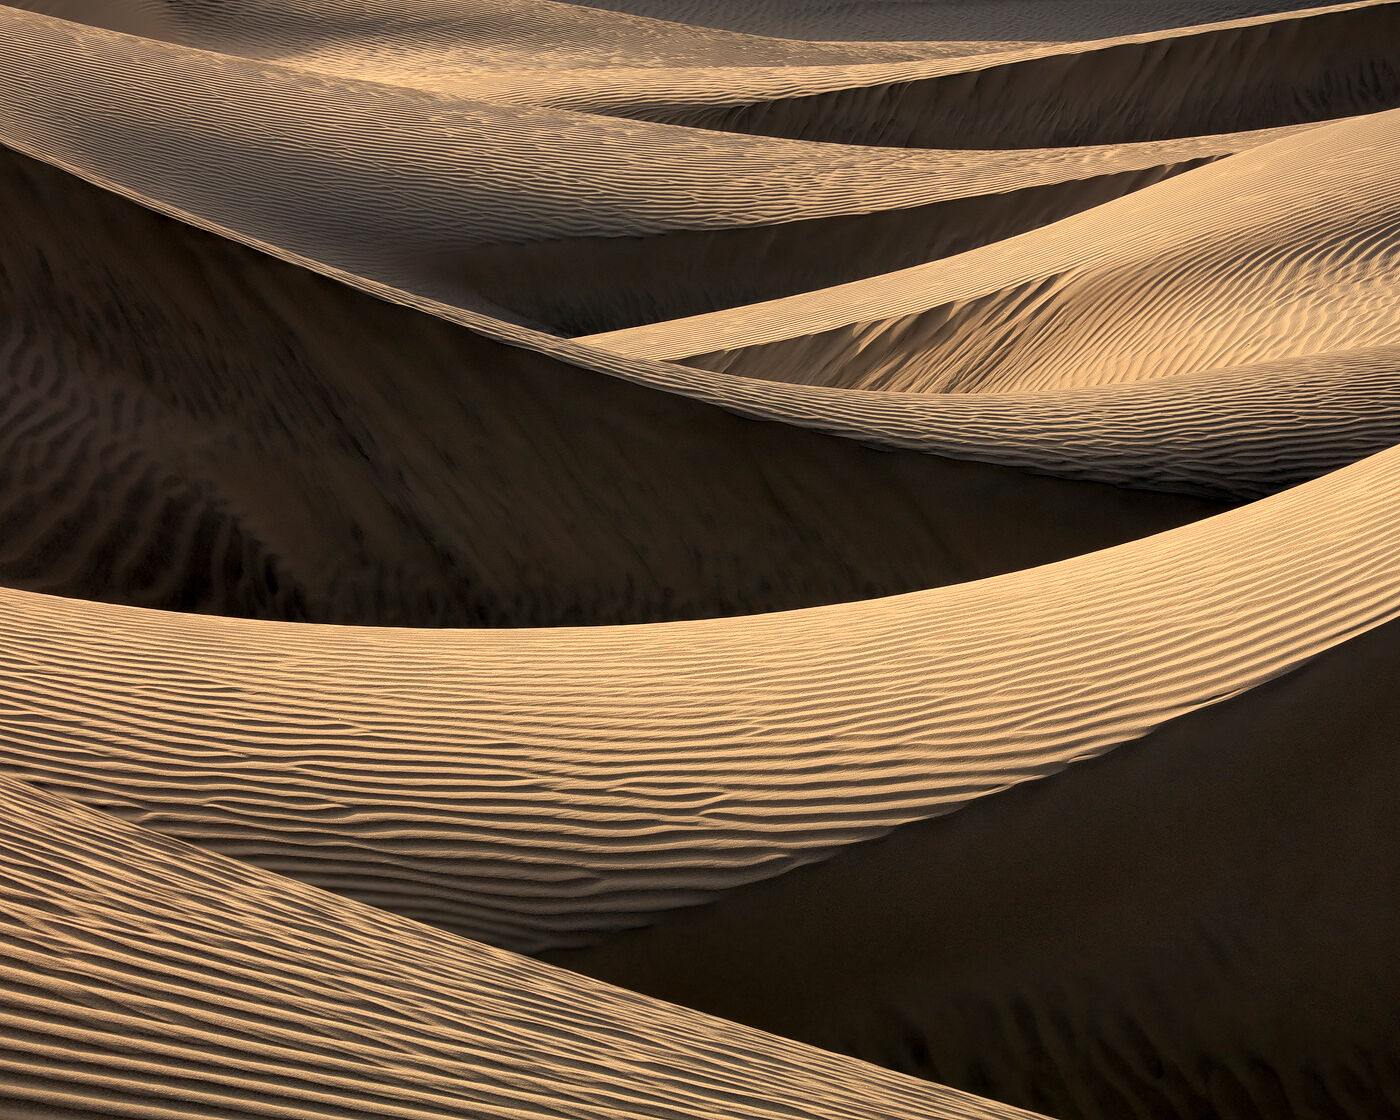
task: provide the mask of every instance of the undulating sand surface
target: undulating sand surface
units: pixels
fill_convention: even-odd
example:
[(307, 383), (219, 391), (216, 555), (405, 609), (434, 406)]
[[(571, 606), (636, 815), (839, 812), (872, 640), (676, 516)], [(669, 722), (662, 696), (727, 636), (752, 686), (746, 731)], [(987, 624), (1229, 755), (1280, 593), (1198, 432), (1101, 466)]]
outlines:
[(27, 215), (0, 245), (0, 286), (7, 310), (3, 453), (13, 469), (0, 476), (0, 581), (9, 586), (171, 609), (339, 623), (511, 626), (643, 622), (775, 610), (897, 593), (1024, 568), (1152, 533), (1220, 511), (1216, 502), (1129, 490), (916, 453), (888, 454), (785, 426), (757, 423), (597, 372), (589, 351), (499, 329), (493, 336), (395, 306), (134, 205), (55, 169), (9, 152), (0, 157), (0, 210)]
[(0, 785), (0, 1000), (0, 1106), (16, 1120), (80, 1117), (357, 1117), (392, 1120), (569, 1118), (573, 1120), (728, 1118), (787, 1120), (814, 1115), (843, 1120), (1031, 1120), (1031, 1114), (658, 1002), (450, 935), (143, 832), (76, 805), (5, 780)]
[(658, 626), (482, 631), (335, 628), (168, 614), (8, 591), (0, 599), (0, 670), (16, 706), (0, 713), (0, 770), (163, 832), (398, 912), (521, 951), (580, 944), (747, 882), (774, 876), (907, 823), (949, 813), (989, 795), (1131, 742), (1179, 716), (1266, 681), (1400, 612), (1400, 448), (1240, 509), (1113, 549), (990, 579), (904, 596), (799, 611)]
[(993, 0), (306, 0), (28, 0), (0, 11), (0, 1120), (638, 1117), (1272, 1120), (1400, 1117), (1400, 815), (1394, 811), (1400, 610), (1400, 2)]

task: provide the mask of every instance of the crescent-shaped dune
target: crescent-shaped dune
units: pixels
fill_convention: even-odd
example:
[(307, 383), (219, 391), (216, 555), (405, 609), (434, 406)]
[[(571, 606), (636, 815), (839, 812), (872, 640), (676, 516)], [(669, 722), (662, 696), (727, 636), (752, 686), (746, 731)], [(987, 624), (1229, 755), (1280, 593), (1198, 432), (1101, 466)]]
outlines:
[(1332, 649), (1290, 674), (1167, 724), (1139, 742), (1063, 774), (991, 797), (939, 821), (904, 826), (889, 836), (586, 951), (555, 955), (560, 963), (654, 995), (1059, 1116), (1383, 1116), (1400, 1111), (1400, 909), (1400, 819), (1393, 809), (1400, 764), (1393, 735), (1400, 705), (1392, 680), (1400, 654), (1400, 624), (1391, 623)]
[(128, 827), (73, 804), (6, 781), (0, 783), (0, 1106), (8, 1120), (92, 1120), (117, 1116), (148, 1120), (334, 1117), (350, 1120), (682, 1120), (791, 1120), (816, 1115), (837, 1120), (1033, 1120), (1030, 1114), (677, 1008), (430, 929)]
[(522, 951), (573, 944), (815, 859), (909, 821), (929, 818), (1135, 740), (1165, 722), (1263, 682), (1400, 613), (1400, 450), (1392, 450), (1234, 512), (1063, 563), (913, 595), (795, 612), (651, 627), (473, 632), (326, 628), (165, 614), (8, 592), (0, 596), (0, 671), (14, 707), (0, 714), (0, 765), (8, 773), (167, 833), (371, 903)]

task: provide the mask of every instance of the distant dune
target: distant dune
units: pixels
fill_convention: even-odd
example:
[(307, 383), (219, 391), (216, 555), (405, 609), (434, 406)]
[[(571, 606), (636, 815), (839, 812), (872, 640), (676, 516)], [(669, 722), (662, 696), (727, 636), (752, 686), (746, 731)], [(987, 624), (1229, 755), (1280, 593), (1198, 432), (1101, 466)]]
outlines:
[(1264, 682), (1400, 614), (1400, 448), (1262, 501), (1167, 533), (1063, 562), (918, 594), (793, 612), (657, 626), (488, 631), (353, 629), (174, 615), (11, 592), (0, 597), (0, 623), (14, 712), (0, 712), (0, 770), (154, 829), (407, 915), (523, 951), (595, 941), (602, 934), (814, 860), (903, 824), (952, 812), (986, 796), (1128, 744), (1177, 717)]
[(306, 0), (33, 0), (0, 7), (0, 1119), (130, 1118), (899, 1120), (1325, 1120), (1400, 1115), (1400, 815), (1392, 811), (1400, 585), (1400, 0), (1301, 8), (1262, 0), (907, 0)]

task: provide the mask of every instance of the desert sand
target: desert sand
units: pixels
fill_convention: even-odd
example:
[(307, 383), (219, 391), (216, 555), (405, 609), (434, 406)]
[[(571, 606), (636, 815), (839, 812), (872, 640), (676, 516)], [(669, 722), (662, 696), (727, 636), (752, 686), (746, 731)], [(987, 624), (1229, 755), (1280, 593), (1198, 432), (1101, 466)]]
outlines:
[(27, 0), (0, 16), (0, 1120), (513, 1117), (1286, 1119), (1400, 1116), (1400, 815), (1393, 812), (1400, 565), (1400, 3), (1181, 2), (553, 0)]

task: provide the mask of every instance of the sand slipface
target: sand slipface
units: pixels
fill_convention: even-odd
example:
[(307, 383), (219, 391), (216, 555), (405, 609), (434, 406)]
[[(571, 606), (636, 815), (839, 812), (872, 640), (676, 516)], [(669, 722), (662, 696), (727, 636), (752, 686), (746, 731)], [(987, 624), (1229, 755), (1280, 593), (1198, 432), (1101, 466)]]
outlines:
[(1400, 636), (1399, 2), (1376, 0), (1311, 8), (1241, 0), (733, 4), (732, 0), (28, 1), (0, 7), (0, 1118), (76, 1118), (879, 1117), (1282, 1120), (1400, 1115), (1393, 680)]

